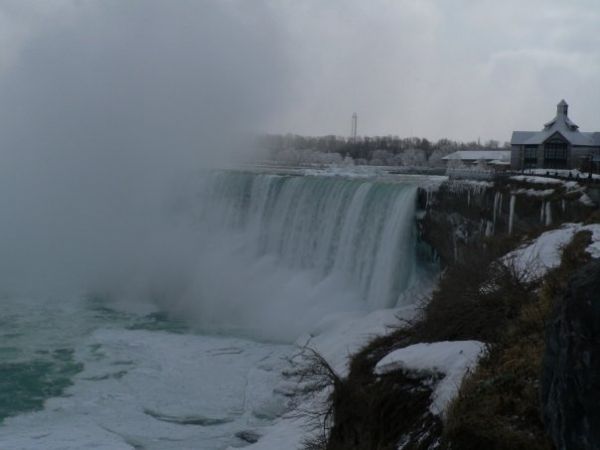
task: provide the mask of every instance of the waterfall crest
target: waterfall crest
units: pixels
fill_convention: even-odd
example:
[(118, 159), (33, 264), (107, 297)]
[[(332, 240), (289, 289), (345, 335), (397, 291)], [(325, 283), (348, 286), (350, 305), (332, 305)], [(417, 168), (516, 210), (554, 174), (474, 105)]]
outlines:
[(189, 298), (183, 303), (194, 303), (197, 315), (202, 325), (224, 323), (234, 327), (289, 327), (300, 333), (304, 326), (330, 313), (366, 311), (397, 306), (405, 290), (413, 285), (418, 275), (416, 256), (415, 211), (417, 189), (416, 185), (336, 177), (286, 176), (240, 172), (214, 172), (203, 178), (193, 203), (195, 225), (206, 239), (201, 250), (202, 266), (195, 277), (194, 298)]

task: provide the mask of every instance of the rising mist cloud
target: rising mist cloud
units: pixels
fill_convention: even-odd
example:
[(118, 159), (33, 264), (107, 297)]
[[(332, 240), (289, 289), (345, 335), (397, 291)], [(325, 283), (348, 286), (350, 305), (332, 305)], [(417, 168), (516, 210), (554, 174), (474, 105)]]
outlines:
[(50, 6), (41, 1), (4, 1), (0, 7), (0, 21), (12, 25), (1, 34), (0, 48), (10, 50), (0, 62), (0, 207), (2, 212), (0, 252), (3, 287), (10, 285), (81, 284), (109, 267), (116, 273), (149, 258), (148, 246), (167, 233), (160, 212), (172, 181), (198, 169), (224, 164), (247, 155), (252, 149), (247, 134), (264, 126), (277, 109), (277, 98), (284, 82), (285, 58), (277, 44), (280, 30), (259, 1), (250, 6), (234, 2), (180, 0), (173, 2), (153, 0), (59, 1)]

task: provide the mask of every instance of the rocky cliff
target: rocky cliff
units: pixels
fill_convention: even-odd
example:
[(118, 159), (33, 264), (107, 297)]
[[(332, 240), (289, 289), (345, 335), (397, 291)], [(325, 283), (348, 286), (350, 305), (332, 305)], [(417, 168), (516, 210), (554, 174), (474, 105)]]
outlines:
[(591, 192), (574, 181), (564, 181), (534, 177), (515, 177), (494, 182), (476, 181), (451, 181), (444, 183), (435, 191), (420, 190), (419, 205), (423, 213), (418, 221), (421, 239), (430, 244), (445, 265), (463, 258), (472, 245), (483, 245), (486, 237), (496, 236), (535, 237), (543, 231), (564, 222), (580, 222), (586, 219), (597, 206), (592, 198)]
[(542, 389), (543, 415), (547, 430), (559, 450), (584, 449), (593, 450), (600, 449), (600, 260), (595, 260), (582, 268), (571, 278), (565, 297), (559, 301), (555, 315), (548, 329), (547, 343), (543, 366)]

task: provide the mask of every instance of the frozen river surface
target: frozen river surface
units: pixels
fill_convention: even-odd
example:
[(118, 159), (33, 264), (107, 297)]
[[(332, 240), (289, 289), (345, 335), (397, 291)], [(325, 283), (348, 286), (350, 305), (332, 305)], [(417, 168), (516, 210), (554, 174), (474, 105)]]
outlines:
[(0, 448), (7, 449), (217, 449), (247, 444), (256, 431), (286, 410), (288, 398), (276, 392), (278, 384), (284, 383), (281, 373), (287, 363), (285, 357), (294, 353), (291, 346), (255, 342), (241, 338), (193, 334), (178, 322), (170, 321), (157, 314), (141, 315), (119, 312), (99, 305), (97, 301), (63, 301), (58, 309), (44, 303), (20, 300), (11, 311), (11, 324), (5, 324), (1, 365), (4, 378), (0, 385), (0, 408), (6, 417), (0, 429)]

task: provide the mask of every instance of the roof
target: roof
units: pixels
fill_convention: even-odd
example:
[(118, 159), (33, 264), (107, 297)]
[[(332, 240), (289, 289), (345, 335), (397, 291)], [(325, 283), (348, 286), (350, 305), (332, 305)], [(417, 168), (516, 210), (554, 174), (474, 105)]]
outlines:
[(580, 132), (577, 125), (572, 122), (568, 116), (568, 105), (563, 99), (557, 106), (557, 112), (555, 117), (550, 121), (545, 124), (543, 129), (539, 132), (527, 131), (514, 131), (511, 140), (511, 145), (537, 145), (541, 144), (556, 134), (560, 135), (572, 145), (577, 146), (600, 146), (600, 132)]
[(463, 160), (474, 161), (481, 160), (492, 161), (496, 160), (503, 161), (509, 161), (511, 150), (464, 150), (452, 153), (442, 158), (444, 160)]
[(583, 132), (575, 131), (555, 130), (553, 128), (550, 130), (545, 130), (538, 132), (518, 131), (514, 131), (512, 135), (511, 142), (512, 145), (539, 145), (555, 134), (559, 134), (572, 145), (577, 146), (600, 146), (600, 132)]

